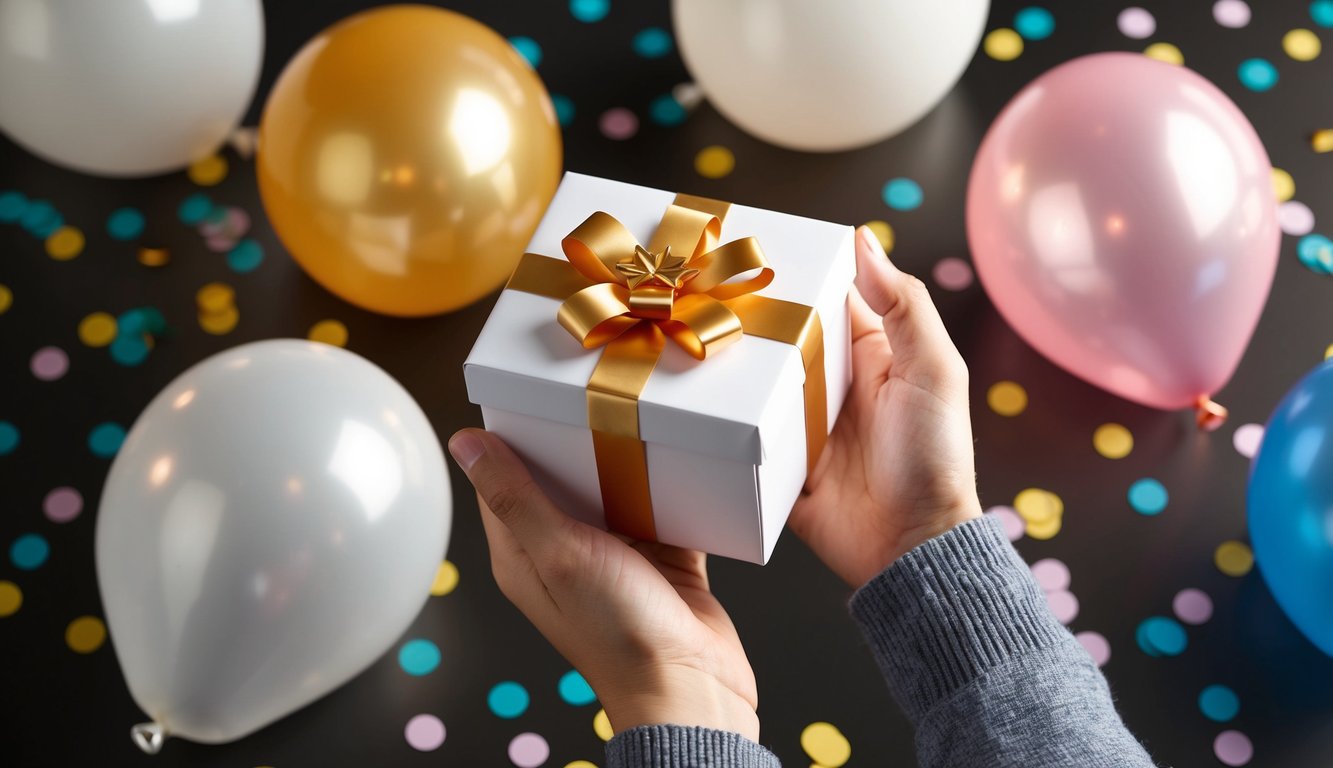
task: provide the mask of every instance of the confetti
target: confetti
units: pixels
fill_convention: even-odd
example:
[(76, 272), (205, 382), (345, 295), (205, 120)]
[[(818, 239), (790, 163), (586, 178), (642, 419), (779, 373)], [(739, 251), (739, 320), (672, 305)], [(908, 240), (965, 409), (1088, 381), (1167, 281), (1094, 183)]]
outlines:
[(102, 646), (106, 638), (107, 633), (105, 625), (101, 619), (91, 616), (83, 616), (73, 620), (66, 628), (65, 639), (69, 648), (77, 653), (84, 654), (92, 653)]
[(1075, 638), (1089, 655), (1093, 661), (1098, 667), (1102, 667), (1109, 662), (1111, 655), (1111, 649), (1108, 641), (1102, 634), (1091, 631), (1085, 631), (1075, 634)]
[(542, 59), (543, 53), (540, 44), (535, 40), (529, 37), (523, 36), (515, 36), (509, 38), (509, 42), (515, 49), (527, 62), (534, 69), (538, 67)]
[(1184, 65), (1184, 58), (1183, 54), (1178, 47), (1170, 43), (1164, 42), (1158, 42), (1148, 45), (1144, 50), (1144, 55), (1155, 60), (1174, 65)]
[(168, 250), (164, 248), (141, 247), (138, 251), (137, 258), (140, 264), (150, 267), (159, 267), (164, 266), (168, 263), (170, 259)]
[(997, 520), (1003, 529), (1009, 541), (1016, 541), (1023, 536), (1026, 524), (1022, 517), (1018, 515), (1016, 511), (1007, 506), (995, 506), (986, 510), (985, 514)]
[(1268, 60), (1261, 58), (1251, 58), (1242, 62), (1238, 69), (1238, 75), (1242, 84), (1250, 90), (1258, 92), (1265, 92), (1271, 89), (1277, 84), (1279, 77), (1276, 69)]
[(88, 445), (93, 454), (101, 458), (110, 459), (118, 452), (126, 436), (124, 428), (113, 422), (104, 422), (91, 429), (88, 438)]
[(851, 746), (843, 734), (832, 724), (825, 722), (815, 722), (806, 726), (801, 733), (800, 742), (804, 751), (816, 764), (830, 768), (839, 768), (847, 762), (851, 755)]
[(9, 310), (13, 302), (13, 295), (11, 290), (7, 285), (0, 284), (0, 314), (3, 314)]
[(187, 168), (187, 174), (191, 181), (200, 186), (214, 186), (220, 183), (226, 178), (228, 171), (228, 164), (225, 158), (219, 155), (214, 155), (197, 160)]
[(1144, 39), (1152, 36), (1156, 29), (1156, 21), (1151, 13), (1141, 7), (1130, 7), (1121, 11), (1117, 18), (1117, 25), (1122, 34), (1133, 39)]
[(566, 764), (563, 768), (598, 768), (598, 766), (591, 762), (583, 760), (576, 760)]
[(1309, 7), (1309, 12), (1312, 20), (1316, 25), (1327, 28), (1333, 27), (1333, 0), (1314, 0)]
[(1165, 487), (1158, 480), (1151, 478), (1143, 478), (1136, 481), (1131, 485), (1127, 495), (1130, 506), (1137, 512), (1146, 516), (1153, 516), (1162, 512), (1168, 504), (1169, 495)]
[(1315, 222), (1313, 213), (1309, 207), (1298, 201), (1291, 200), (1280, 204), (1278, 212), (1278, 218), (1281, 229), (1286, 235), (1301, 236), (1309, 234), (1313, 229)]
[(694, 164), (696, 172), (703, 177), (714, 179), (725, 177), (733, 171), (735, 164), (735, 158), (731, 151), (723, 146), (714, 145), (703, 148), (696, 156)]
[(64, 350), (58, 347), (48, 346), (37, 350), (32, 357), (30, 363), (30, 370), (36, 379), (49, 382), (58, 380), (65, 375), (69, 367), (69, 359)]
[(263, 247), (256, 241), (248, 238), (239, 242), (233, 249), (229, 251), (226, 258), (229, 268), (238, 273), (248, 273), (259, 267), (264, 257)]
[(923, 191), (919, 184), (910, 178), (898, 177), (889, 180), (883, 187), (882, 196), (886, 205), (896, 210), (903, 211), (910, 211), (920, 207), (923, 201)]
[(1235, 718), (1239, 711), (1240, 705), (1239, 697), (1228, 687), (1218, 684), (1212, 684), (1203, 689), (1199, 696), (1198, 703), (1200, 709), (1204, 716), (1216, 722), (1225, 723)]
[(575, 108), (573, 102), (566, 96), (559, 94), (551, 94), (551, 102), (556, 114), (557, 121), (562, 126), (568, 126), (573, 120), (575, 113)]
[(96, 312), (86, 316), (80, 323), (78, 327), (78, 336), (85, 345), (96, 348), (110, 345), (117, 335), (117, 326), (115, 318), (104, 312)]
[(1059, 519), (1064, 512), (1062, 500), (1055, 494), (1038, 488), (1029, 488), (1022, 491), (1016, 496), (1013, 507), (1026, 522), (1030, 525), (1034, 523), (1046, 523), (1054, 519)]
[(610, 9), (610, 0), (570, 0), (569, 5), (570, 12), (577, 20), (587, 23), (593, 23), (601, 20), (606, 17)]
[(1114, 423), (1109, 423), (1099, 426), (1095, 431), (1093, 437), (1093, 444), (1097, 453), (1106, 458), (1113, 459), (1120, 459), (1129, 455), (1133, 447), (1133, 440), (1132, 433), (1122, 425)]
[(31, 235), (44, 240), (64, 225), (64, 219), (59, 213), (49, 202), (40, 200), (30, 202), (23, 211), (18, 220), (19, 225)]
[(12, 422), (0, 420), (0, 456), (8, 455), (14, 452), (17, 448), (20, 442), (20, 433), (18, 429)]
[(1012, 29), (1006, 28), (998, 28), (987, 34), (983, 41), (983, 51), (991, 58), (998, 61), (1012, 61), (1022, 54), (1024, 45), (1022, 37)]
[(1221, 572), (1229, 576), (1238, 577), (1244, 576), (1252, 569), (1254, 560), (1252, 551), (1248, 545), (1239, 541), (1229, 540), (1219, 544), (1214, 553), (1214, 563)]
[(1311, 134), (1311, 147), (1317, 153), (1327, 153), (1333, 150), (1333, 129), (1321, 129)]
[(519, 768), (536, 768), (544, 764), (549, 757), (550, 753), (549, 745), (545, 739), (536, 733), (528, 732), (517, 735), (510, 743), (508, 749), (508, 754), (512, 763)]
[(1034, 41), (1046, 39), (1055, 31), (1055, 20), (1053, 16), (1047, 9), (1036, 6), (1031, 6), (1022, 9), (1015, 15), (1014, 28), (1024, 39)]
[(604, 137), (614, 140), (625, 140), (631, 138), (637, 133), (639, 125), (638, 119), (633, 112), (625, 108), (618, 107), (610, 109), (603, 113), (599, 120), (599, 128)]
[(1201, 625), (1205, 623), (1212, 617), (1213, 605), (1211, 598), (1204, 592), (1198, 589), (1188, 588), (1177, 593), (1174, 597), (1172, 603), (1172, 609), (1178, 619), (1184, 623), (1194, 625)]
[(1238, 453), (1247, 458), (1253, 458), (1258, 452), (1264, 432), (1264, 425), (1249, 422), (1238, 427), (1233, 435), (1233, 446)]
[(109, 348), (110, 355), (114, 361), (123, 366), (132, 367), (139, 365), (147, 359), (150, 348), (144, 336), (125, 335), (121, 334), (111, 344)]
[(236, 307), (229, 306), (217, 312), (201, 312), (198, 316), (198, 321), (202, 330), (213, 335), (225, 335), (235, 328), (239, 320), (239, 313)]
[(974, 276), (971, 266), (963, 259), (956, 257), (946, 257), (937, 262), (932, 271), (932, 276), (936, 283), (946, 290), (961, 291), (971, 286)]
[(1294, 29), (1287, 32), (1282, 39), (1282, 46), (1285, 53), (1294, 60), (1304, 62), (1312, 61), (1321, 54), (1321, 41), (1312, 31), (1305, 29)]
[(22, 217), (28, 205), (28, 199), (22, 194), (13, 190), (0, 193), (0, 223), (17, 223)]
[(233, 305), (235, 297), (234, 290), (227, 284), (214, 282), (207, 284), (198, 290), (196, 294), (196, 301), (199, 311), (209, 313), (220, 312)]
[(66, 523), (75, 519), (82, 512), (83, 500), (81, 495), (76, 489), (69, 487), (59, 487), (48, 492), (43, 501), (43, 508), (45, 516), (54, 523)]
[(1294, 196), (1295, 190), (1294, 180), (1287, 171), (1276, 167), (1272, 169), (1272, 183), (1275, 195), (1279, 203), (1289, 200)]
[(459, 573), (457, 567), (450, 561), (444, 559), (438, 567), (431, 586), (431, 594), (438, 597), (447, 595), (455, 589), (459, 581)]
[(1151, 617), (1140, 624), (1136, 633), (1136, 639), (1144, 652), (1151, 656), (1176, 656), (1183, 653), (1187, 645), (1187, 636), (1184, 629), (1176, 620), (1166, 617)]
[(188, 225), (195, 225), (201, 223), (213, 212), (214, 206), (210, 197), (203, 193), (195, 193), (185, 198), (178, 208), (177, 213), (179, 220)]
[(684, 122), (688, 114), (685, 108), (671, 94), (665, 94), (654, 99), (649, 108), (649, 114), (654, 123), (665, 126), (674, 126)]
[(4, 579), (0, 583), (0, 619), (14, 614), (22, 607), (23, 595), (21, 588), (13, 582)]
[(1232, 768), (1247, 765), (1253, 757), (1253, 747), (1249, 738), (1243, 733), (1233, 730), (1228, 730), (1219, 734), (1214, 741), (1214, 752), (1219, 761)]
[(576, 670), (568, 670), (560, 679), (557, 686), (560, 697), (567, 703), (573, 706), (582, 706), (593, 703), (596, 699), (596, 694), (583, 676)]
[(138, 209), (130, 207), (123, 207), (112, 212), (108, 217), (106, 225), (108, 234), (115, 240), (126, 241), (136, 239), (143, 233), (145, 226), (145, 217)]
[(883, 248), (886, 254), (892, 253), (894, 244), (894, 235), (892, 227), (886, 222), (881, 220), (871, 220), (864, 224), (875, 236)]
[(67, 261), (75, 258), (84, 250), (85, 240), (82, 231), (74, 227), (66, 225), (54, 231), (45, 241), (45, 249), (49, 257), (58, 261)]
[(446, 736), (446, 730), (442, 721), (436, 716), (423, 713), (412, 717), (405, 726), (404, 733), (405, 740), (414, 749), (424, 752), (434, 751), (444, 743)]
[(1333, 274), (1333, 241), (1321, 234), (1310, 234), (1301, 238), (1297, 245), (1297, 252), (1298, 258), (1303, 265), (1315, 272), (1321, 274)]
[(636, 54), (645, 58), (659, 58), (670, 53), (673, 47), (673, 41), (671, 35), (665, 30), (655, 27), (650, 27), (637, 32), (632, 41), (632, 47)]
[(614, 734), (608, 717), (604, 709), (600, 709), (593, 719), (593, 729), (596, 735), (603, 741), (609, 741)]
[(29, 533), (20, 536), (13, 542), (10, 548), (10, 558), (13, 565), (20, 570), (30, 571), (40, 567), (47, 561), (50, 553), (50, 547), (45, 538), (38, 534)]
[(408, 641), (401, 646), (398, 655), (398, 661), (400, 666), (407, 674), (415, 676), (424, 676), (434, 671), (439, 665), (441, 658), (440, 650), (437, 645), (429, 640), (421, 638), (417, 638)]
[(1059, 590), (1046, 593), (1048, 607), (1054, 617), (1064, 625), (1068, 625), (1076, 619), (1079, 611), (1079, 604), (1075, 595), (1067, 590)]
[(1033, 563), (1030, 567), (1034, 579), (1043, 590), (1049, 592), (1066, 590), (1070, 587), (1071, 577), (1067, 565), (1061, 560), (1054, 558), (1046, 558)]
[(342, 322), (334, 319), (326, 319), (318, 322), (312, 326), (308, 333), (307, 339), (314, 341), (339, 347), (345, 347), (348, 340), (348, 330)]
[(488, 706), (493, 714), (501, 718), (508, 719), (516, 718), (526, 711), (530, 702), (530, 697), (527, 691), (521, 684), (511, 681), (506, 681), (497, 684), (490, 689), (487, 698)]
[(1247, 3), (1242, 0), (1218, 0), (1213, 7), (1213, 15), (1216, 22), (1223, 27), (1232, 28), (1242, 28), (1249, 24), (1251, 17), (1251, 10)]

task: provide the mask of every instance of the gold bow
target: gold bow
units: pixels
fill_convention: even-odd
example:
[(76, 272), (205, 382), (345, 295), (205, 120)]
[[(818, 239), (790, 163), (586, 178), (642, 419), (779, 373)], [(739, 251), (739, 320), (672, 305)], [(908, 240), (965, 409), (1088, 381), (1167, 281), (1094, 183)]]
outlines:
[(639, 435), (638, 399), (669, 337), (700, 361), (748, 333), (798, 346), (806, 372), (805, 399), (808, 468), (812, 468), (828, 436), (822, 326), (813, 307), (755, 295), (775, 277), (755, 238), (747, 237), (718, 246), (722, 221), (731, 205), (726, 202), (678, 194), (646, 248), (610, 214), (595, 212), (561, 241), (568, 262), (530, 253), (524, 255), (506, 287), (561, 300), (557, 321), (587, 349), (604, 348), (587, 386), (588, 419), (608, 528), (644, 540), (656, 540), (644, 445)]

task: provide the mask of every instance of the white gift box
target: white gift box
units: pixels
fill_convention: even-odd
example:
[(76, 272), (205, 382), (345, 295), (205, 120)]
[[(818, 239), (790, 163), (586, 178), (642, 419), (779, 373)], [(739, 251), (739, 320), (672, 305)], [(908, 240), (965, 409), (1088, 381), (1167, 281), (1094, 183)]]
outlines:
[[(807, 463), (803, 390), (805, 371), (800, 350), (793, 345), (748, 334), (714, 356), (699, 362), (669, 340), (638, 400), (639, 434), (645, 446), (653, 520), (658, 541), (761, 564), (767, 561), (805, 481)], [(556, 321), (560, 300), (508, 288), (500, 296), (464, 366), (469, 399), (481, 406), (486, 428), (500, 436), (523, 458), (538, 484), (567, 513), (590, 524), (606, 528), (588, 413), (586, 386), (603, 349), (586, 349)], [(759, 295), (815, 307), (823, 327), (828, 426), (834, 425), (851, 380), (848, 294), (855, 272), (852, 227), (733, 204), (723, 222), (720, 244), (754, 235), (776, 274)], [(597, 210), (612, 214), (642, 243), (647, 244), (676, 193), (567, 172), (527, 251), (563, 260), (561, 240)]]

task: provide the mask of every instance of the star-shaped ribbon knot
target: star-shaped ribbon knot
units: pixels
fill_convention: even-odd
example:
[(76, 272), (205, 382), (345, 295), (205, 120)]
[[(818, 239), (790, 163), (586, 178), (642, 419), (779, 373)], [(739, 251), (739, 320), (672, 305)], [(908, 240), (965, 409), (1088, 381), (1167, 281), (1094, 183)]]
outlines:
[(651, 284), (655, 281), (666, 287), (678, 290), (682, 288), (685, 282), (698, 274), (700, 270), (687, 267), (685, 257), (671, 256), (671, 246), (667, 245), (660, 253), (652, 253), (640, 245), (635, 245), (635, 255), (616, 264), (616, 270), (625, 276), (628, 287), (633, 291), (646, 282)]

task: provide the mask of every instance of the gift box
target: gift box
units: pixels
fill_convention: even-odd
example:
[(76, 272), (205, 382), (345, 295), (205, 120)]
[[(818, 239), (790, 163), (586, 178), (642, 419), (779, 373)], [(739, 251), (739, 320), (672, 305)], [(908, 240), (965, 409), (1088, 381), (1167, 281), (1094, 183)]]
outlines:
[(851, 375), (847, 297), (854, 274), (854, 230), (847, 226), (567, 172), (529, 246), (464, 364), (469, 400), (481, 406), (486, 428), (502, 437), (525, 461), (536, 481), (560, 508), (582, 521), (629, 535), (761, 564), (767, 561), (845, 398)]

